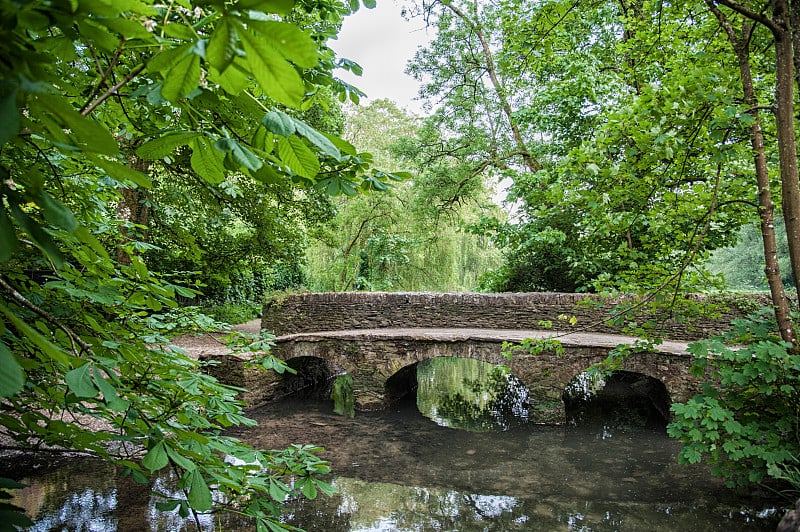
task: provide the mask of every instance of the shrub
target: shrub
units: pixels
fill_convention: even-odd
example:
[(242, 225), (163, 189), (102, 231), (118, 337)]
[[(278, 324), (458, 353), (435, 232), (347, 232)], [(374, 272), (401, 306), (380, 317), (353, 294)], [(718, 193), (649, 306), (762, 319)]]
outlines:
[(674, 421), (668, 426), (668, 433), (683, 442), (680, 458), (681, 463), (697, 463), (705, 460), (712, 465), (712, 472), (727, 479), (730, 486), (761, 482), (771, 478), (784, 479), (787, 471), (792, 471), (800, 452), (800, 420), (800, 354), (790, 351), (791, 346), (773, 334), (775, 324), (765, 317), (772, 312), (766, 308), (759, 315), (733, 321), (733, 330), (725, 335), (693, 343), (688, 349), (696, 356), (692, 371), (696, 377), (708, 376), (701, 392), (686, 402), (673, 404)]

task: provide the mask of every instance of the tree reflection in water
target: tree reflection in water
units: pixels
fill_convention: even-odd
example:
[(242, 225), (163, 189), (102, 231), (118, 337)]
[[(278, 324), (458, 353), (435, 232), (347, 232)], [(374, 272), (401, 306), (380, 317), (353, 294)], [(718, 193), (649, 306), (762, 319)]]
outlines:
[(443, 426), (475, 431), (507, 430), (528, 422), (528, 390), (512, 375), (507, 367), (468, 358), (440, 357), (420, 362), (417, 367), (417, 406), (422, 414)]

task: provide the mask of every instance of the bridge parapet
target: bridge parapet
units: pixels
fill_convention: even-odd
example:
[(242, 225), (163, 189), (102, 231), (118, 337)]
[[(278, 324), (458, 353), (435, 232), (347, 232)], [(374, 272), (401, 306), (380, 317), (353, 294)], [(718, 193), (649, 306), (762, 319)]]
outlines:
[[(604, 298), (597, 295), (562, 293), (442, 293), (412, 292), (344, 292), (340, 293), (307, 293), (286, 295), (266, 302), (262, 318), (262, 327), (280, 336), (297, 333), (357, 329), (408, 328), (426, 328), (539, 329), (544, 321), (551, 324), (554, 331), (582, 331), (611, 334), (621, 334), (622, 325), (610, 323), (613, 308), (624, 302), (636, 302), (635, 298)], [(706, 337), (726, 330), (732, 319), (744, 315), (738, 308), (721, 308), (718, 300), (699, 295), (693, 297), (695, 313), (689, 319), (666, 316), (644, 316), (656, 322), (656, 330), (667, 338), (690, 341)]]

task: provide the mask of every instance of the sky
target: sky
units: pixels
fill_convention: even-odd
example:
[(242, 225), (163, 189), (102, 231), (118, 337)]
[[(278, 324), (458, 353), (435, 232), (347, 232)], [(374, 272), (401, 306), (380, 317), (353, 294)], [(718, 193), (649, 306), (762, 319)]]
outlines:
[(419, 46), (427, 43), (434, 35), (434, 29), (427, 30), (421, 17), (405, 20), (401, 14), (404, 2), (392, 0), (378, 0), (375, 9), (367, 9), (362, 6), (357, 12), (345, 18), (338, 40), (329, 41), (329, 45), (339, 56), (355, 61), (363, 68), (363, 74), (359, 77), (343, 70), (336, 70), (335, 75), (358, 88), (367, 94), (366, 103), (375, 99), (386, 98), (415, 113), (422, 114), (421, 102), (415, 101), (419, 85), (412, 77), (404, 73), (407, 63), (413, 56)]

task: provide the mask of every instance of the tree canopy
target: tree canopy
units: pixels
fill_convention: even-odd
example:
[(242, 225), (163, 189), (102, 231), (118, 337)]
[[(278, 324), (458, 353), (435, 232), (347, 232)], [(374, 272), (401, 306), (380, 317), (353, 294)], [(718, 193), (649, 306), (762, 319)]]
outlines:
[[(0, 423), (3, 437), (21, 449), (39, 449), (57, 445), (111, 459), (140, 482), (168, 467), (176, 473), (183, 498), (163, 501), (164, 508), (180, 508), (182, 515), (211, 508), (211, 488), (219, 492), (221, 505), (255, 518), (258, 530), (279, 530), (280, 505), (287, 495), (332, 491), (318, 476), (328, 469), (308, 445), (281, 451), (256, 451), (221, 433), (227, 426), (251, 423), (235, 399), (237, 389), (222, 385), (204, 374), (200, 364), (169, 344), (168, 335), (180, 310), (177, 300), (197, 294), (175, 270), (204, 261), (214, 267), (231, 261), (260, 260), (272, 264), (300, 254), (303, 228), (329, 219), (328, 195), (378, 189), (401, 177), (373, 169), (367, 157), (338, 135), (335, 98), (357, 100), (360, 91), (334, 78), (333, 68), (358, 68), (352, 61), (337, 59), (326, 44), (358, 2), (271, 0), (242, 0), (230, 2), (76, 0), (69, 2), (0, 2), (0, 325)], [(267, 337), (232, 339), (239, 349), (262, 351), (269, 347)], [(284, 371), (282, 363), (262, 354), (264, 368)], [(88, 417), (104, 422), (101, 431), (83, 423)]]
[[(671, 433), (687, 443), (681, 458), (692, 463), (707, 458), (734, 482), (755, 482), (769, 477), (786, 478), (798, 453), (796, 379), (799, 344), (784, 281), (797, 282), (800, 263), (800, 198), (796, 146), (797, 67), (800, 63), (800, 3), (787, 0), (692, 0), (666, 3), (632, 0), (585, 2), (565, 0), (479, 2), (474, 0), (423, 1), (421, 11), (439, 31), (431, 46), (419, 51), (409, 70), (425, 83), (422, 92), (435, 106), (431, 123), (441, 141), (434, 143), (429, 162), (457, 156), (468, 180), (507, 178), (514, 215), (506, 222), (486, 218), (475, 229), (490, 234), (505, 251), (505, 264), (484, 285), (491, 290), (617, 291), (642, 294), (641, 303), (670, 306), (662, 311), (666, 316), (683, 294), (724, 288), (725, 280), (706, 269), (712, 251), (736, 244), (743, 226), (759, 226), (757, 243), (771, 297), (770, 318), (739, 322), (731, 334), (691, 348), (698, 358), (697, 377), (709, 374), (718, 379), (689, 404), (677, 409)], [(777, 215), (782, 216), (787, 238), (775, 231)], [(772, 443), (761, 448), (761, 437)], [(741, 352), (730, 346), (747, 345)]]
[(318, 240), (308, 250), (307, 284), (313, 289), (338, 291), (349, 290), (472, 290), (478, 287), (480, 276), (498, 266), (499, 255), (486, 236), (470, 232), (468, 228), (482, 216), (502, 216), (502, 211), (490, 198), (489, 186), (476, 178), (459, 183), (466, 171), (456, 155), (446, 160), (428, 158), (431, 147), (440, 142), (435, 129), (422, 118), (410, 116), (388, 100), (378, 100), (367, 106), (348, 109), (344, 135), (349, 141), (372, 154), (377, 165), (386, 168), (407, 168), (413, 177), (381, 194), (364, 194), (359, 197), (335, 200), (337, 215), (330, 225), (317, 234)]

